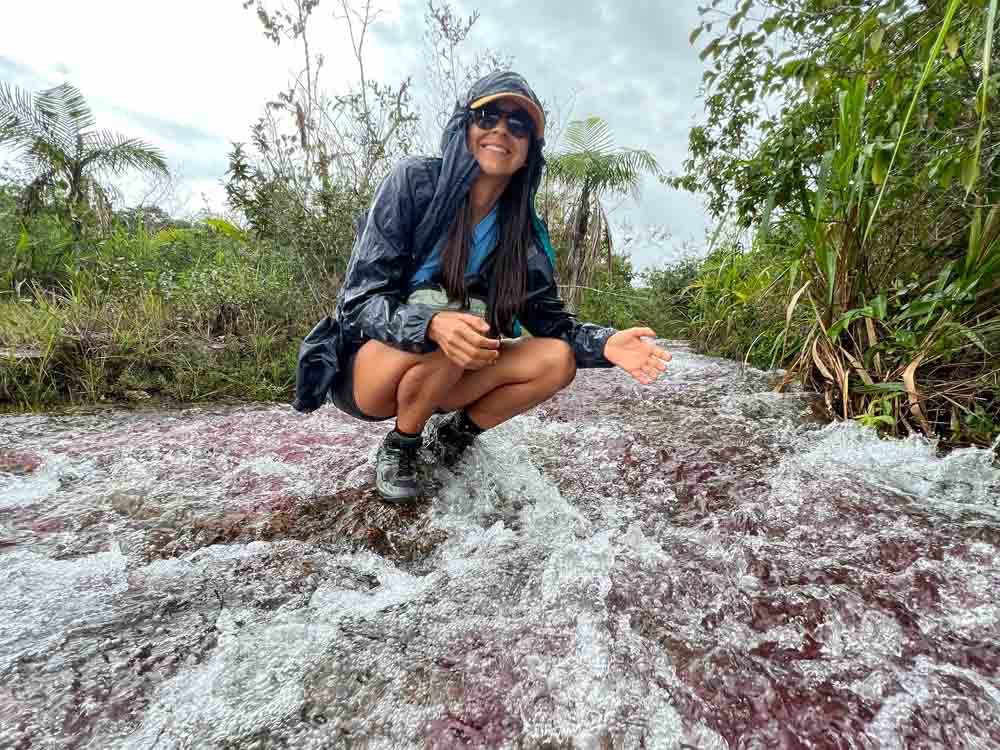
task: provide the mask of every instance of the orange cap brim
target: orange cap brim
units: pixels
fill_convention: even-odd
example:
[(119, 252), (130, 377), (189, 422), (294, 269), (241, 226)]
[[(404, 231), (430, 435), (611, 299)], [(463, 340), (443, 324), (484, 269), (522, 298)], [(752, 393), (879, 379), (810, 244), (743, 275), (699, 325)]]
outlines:
[(544, 114), (538, 105), (531, 99), (521, 94), (515, 93), (499, 93), (486, 96), (474, 101), (469, 105), (471, 109), (477, 109), (491, 102), (502, 99), (514, 99), (518, 101), (532, 118), (536, 131), (536, 137), (540, 138), (544, 138), (545, 119)]

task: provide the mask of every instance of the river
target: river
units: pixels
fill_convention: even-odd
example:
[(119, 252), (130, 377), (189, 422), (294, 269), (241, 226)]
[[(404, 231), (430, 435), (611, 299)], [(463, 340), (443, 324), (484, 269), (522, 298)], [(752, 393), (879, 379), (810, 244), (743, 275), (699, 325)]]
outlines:
[(371, 485), (375, 451), (386, 426), (355, 423), (329, 406), (307, 417), (276, 405), (0, 417), (0, 748), (718, 748), (1000, 748), (1000, 471), (990, 451), (967, 449), (940, 456), (926, 439), (885, 441), (856, 424), (824, 425), (812, 417), (805, 395), (772, 393), (769, 374), (677, 348), (668, 376), (644, 389), (616, 370), (586, 371), (552, 401), (486, 434), (453, 473), (434, 466), (430, 500), (401, 510), (376, 501)]

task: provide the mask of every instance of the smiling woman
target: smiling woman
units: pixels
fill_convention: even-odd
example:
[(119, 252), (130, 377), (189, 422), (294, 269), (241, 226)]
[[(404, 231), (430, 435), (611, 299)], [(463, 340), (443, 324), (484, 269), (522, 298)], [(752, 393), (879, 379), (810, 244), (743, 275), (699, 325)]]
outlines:
[[(337, 407), (362, 421), (396, 420), (378, 452), (375, 486), (386, 501), (406, 501), (422, 494), (415, 460), (425, 426), (435, 412), (450, 412), (434, 432), (432, 446), (442, 463), (453, 465), (479, 434), (546, 400), (573, 381), (578, 367), (620, 367), (646, 385), (663, 373), (671, 355), (642, 338), (656, 335), (650, 328), (619, 331), (577, 321), (564, 309), (554, 278), (554, 260), (547, 230), (535, 211), (534, 201), (542, 173), (545, 117), (540, 101), (521, 75), (498, 71), (477, 82), (452, 116), (442, 139), (442, 158), (409, 159), (398, 165), (378, 190), (374, 203), (362, 221), (334, 316), (321, 322), (305, 340), (299, 363), (296, 408), (307, 412), (319, 407), (330, 394)], [(517, 339), (522, 324), (534, 336)]]

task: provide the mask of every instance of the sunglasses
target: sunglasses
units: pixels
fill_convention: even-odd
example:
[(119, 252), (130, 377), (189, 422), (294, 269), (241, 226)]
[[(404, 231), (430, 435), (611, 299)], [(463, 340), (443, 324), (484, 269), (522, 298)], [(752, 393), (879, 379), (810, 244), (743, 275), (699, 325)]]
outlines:
[(476, 126), (483, 130), (492, 130), (497, 126), (501, 119), (506, 119), (507, 128), (512, 136), (516, 138), (524, 138), (534, 133), (534, 122), (530, 115), (522, 109), (518, 109), (507, 112), (492, 104), (488, 104), (472, 111), (472, 119)]

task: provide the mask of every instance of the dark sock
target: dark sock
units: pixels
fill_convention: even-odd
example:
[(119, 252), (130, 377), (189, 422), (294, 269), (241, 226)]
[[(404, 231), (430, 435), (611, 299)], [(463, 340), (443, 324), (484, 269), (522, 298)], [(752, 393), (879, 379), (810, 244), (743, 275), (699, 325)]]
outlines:
[(482, 434), (485, 430), (472, 421), (467, 412), (461, 411), (459, 417), (459, 423), (458, 425), (461, 430), (475, 436)]
[(403, 431), (399, 429), (398, 424), (396, 424), (394, 428), (394, 432), (399, 436), (409, 440), (412, 440), (421, 437), (422, 433), (421, 432), (415, 433), (408, 433)]

